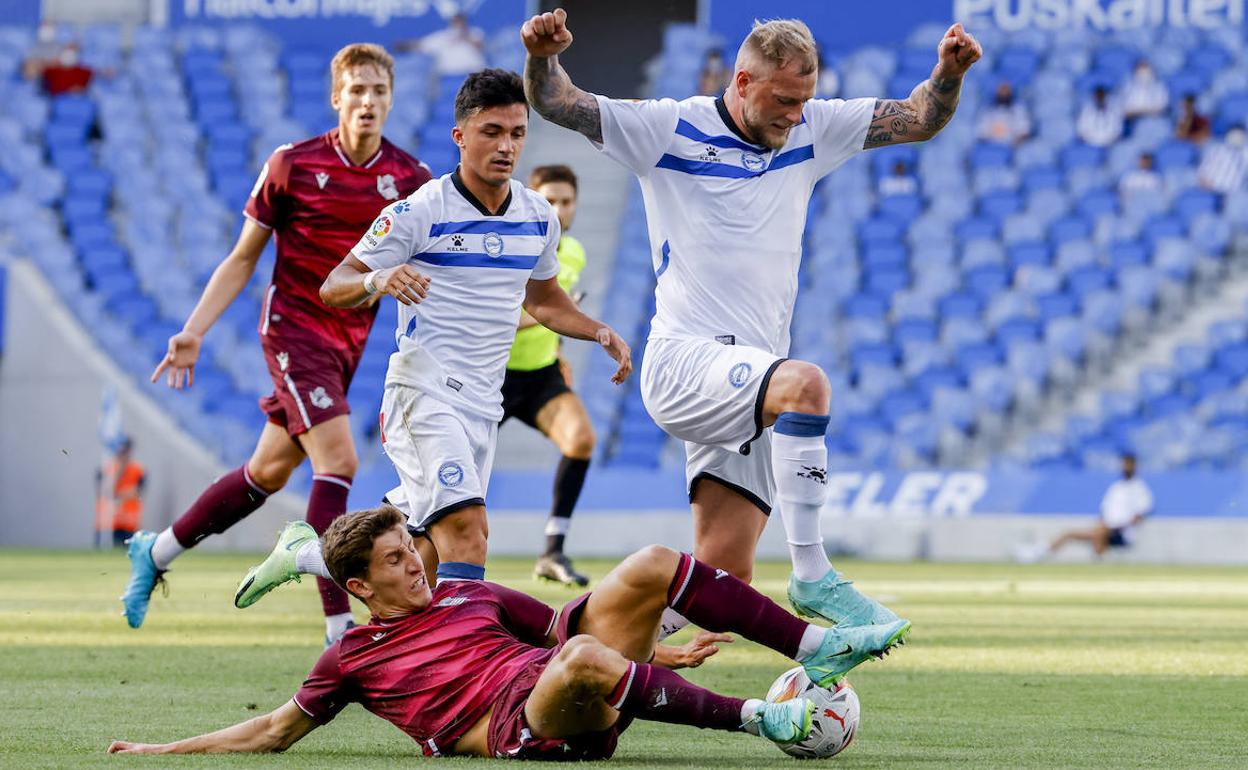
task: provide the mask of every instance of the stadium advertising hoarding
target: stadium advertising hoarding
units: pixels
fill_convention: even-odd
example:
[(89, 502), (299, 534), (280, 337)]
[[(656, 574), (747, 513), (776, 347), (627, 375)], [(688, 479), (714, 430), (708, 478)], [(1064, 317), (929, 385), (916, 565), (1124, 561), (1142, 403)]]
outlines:
[(336, 45), (355, 40), (369, 40), (384, 43), (420, 37), (446, 27), (446, 19), (458, 12), (466, 14), (474, 25), (489, 33), (504, 27), (518, 27), (524, 21), (526, 6), (523, 0), (354, 0), (168, 0), (168, 21), (174, 27), (198, 24), (221, 25), (253, 24), (289, 42), (307, 46)]
[[(1117, 478), (1111, 474), (1081, 471), (999, 471), (989, 472), (959, 471), (869, 472), (829, 472), (828, 477), (829, 499), (825, 512), (834, 517), (880, 518), (885, 517), (961, 517), (979, 514), (1096, 514), (1106, 489)], [(1155, 516), (1162, 517), (1248, 518), (1248, 480), (1231, 472), (1173, 471), (1159, 474), (1141, 474), (1155, 495)]]
[(917, 26), (926, 23), (951, 23), (954, 19), (965, 23), (972, 29), (992, 26), (1011, 31), (1030, 29), (1053, 30), (1088, 30), (1107, 33), (1145, 27), (1194, 27), (1207, 29), (1245, 25), (1245, 0), (955, 0), (940, 3), (933, 0), (902, 0), (891, 3), (837, 3), (802, 0), (774, 0), (761, 12), (757, 3), (746, 0), (710, 0), (707, 12), (711, 29), (731, 43), (743, 38), (755, 18), (799, 17), (808, 22), (821, 44), (836, 50), (856, 49), (866, 45), (893, 45), (902, 43)]
[[(1117, 478), (1113, 473), (1067, 470), (1002, 470), (962, 470), (882, 471), (872, 470), (832, 470), (827, 474), (828, 499), (824, 515), (843, 518), (961, 518), (982, 515), (1096, 515), (1106, 489)], [(1248, 518), (1248, 477), (1229, 471), (1173, 471), (1153, 473), (1140, 473), (1155, 494), (1155, 517), (1216, 518)], [(647, 511), (687, 511), (688, 501), (683, 471), (624, 468), (603, 468), (590, 473), (578, 509), (588, 512)], [(499, 470), (492, 476), (488, 503), (492, 510), (530, 510), (544, 508), (550, 501), (549, 476), (545, 473)]]

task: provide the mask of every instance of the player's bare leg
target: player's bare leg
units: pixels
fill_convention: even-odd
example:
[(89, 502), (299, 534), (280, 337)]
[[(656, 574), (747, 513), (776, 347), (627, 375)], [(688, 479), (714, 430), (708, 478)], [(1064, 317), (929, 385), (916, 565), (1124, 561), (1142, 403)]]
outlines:
[(581, 400), (573, 392), (565, 392), (547, 402), (537, 413), (535, 421), (539, 430), (549, 438), (560, 451), (562, 458), (555, 479), (551, 514), (546, 527), (546, 550), (535, 566), (535, 576), (570, 585), (585, 586), (589, 578), (576, 571), (563, 550), (564, 541), (570, 527), (571, 516), (582, 488), (593, 453), (596, 439), (590, 419)]
[(471, 505), (444, 516), (427, 528), (428, 535), (440, 560), (436, 573), (440, 578), (483, 578), (487, 549), (488, 527), (485, 507), (481, 505)]
[(130, 578), (122, 598), (124, 613), (130, 626), (137, 629), (144, 621), (152, 592), (173, 560), (209, 535), (222, 533), (261, 506), (269, 495), (281, 489), (306, 455), (290, 437), (284, 428), (273, 423), (266, 423), (251, 457), (244, 466), (221, 477), (205, 490), (192, 506), (169, 527), (160, 533), (138, 532), (130, 541), (128, 555), (131, 565)]
[(1090, 544), (1097, 556), (1103, 555), (1108, 549), (1110, 534), (1110, 530), (1101, 523), (1094, 527), (1083, 530), (1073, 530), (1065, 532), (1052, 542), (1048, 550), (1049, 555), (1055, 554), (1066, 545), (1072, 542), (1086, 542)]
[(834, 681), (871, 654), (862, 650), (883, 650), (887, 636), (898, 632), (903, 624), (828, 629), (803, 622), (731, 575), (662, 546), (650, 546), (630, 556), (608, 574), (586, 603), (575, 631), (585, 635), (573, 637), (547, 669), (531, 695), (525, 713), (536, 734), (554, 738), (603, 728), (602, 701), (612, 710), (641, 718), (729, 730), (745, 729), (775, 740), (792, 740), (805, 733), (808, 712), (804, 703), (793, 714), (755, 700), (728, 698), (692, 685), (673, 672), (651, 663), (663, 608), (676, 607), (705, 629), (735, 632), (803, 662), (815, 681)]
[[(347, 415), (339, 415), (314, 426), (298, 436), (297, 440), (312, 462), (313, 482), (309, 497), (306, 519), (318, 535), (323, 534), (332, 521), (346, 512), (347, 500), (358, 462)], [(331, 580), (318, 576), (317, 582), (326, 619), (327, 641), (331, 643), (341, 636), (352, 621), (348, 594)]]
[[(713, 479), (703, 477), (694, 488), (691, 503), (694, 527), (694, 556), (698, 561), (724, 570), (747, 583), (751, 581), (756, 547), (767, 522), (767, 516), (751, 500)], [(660, 639), (670, 636), (686, 626), (690, 622), (672, 608), (663, 610)]]
[(832, 567), (824, 550), (820, 518), (827, 495), (827, 452), (825, 439), (829, 418), (831, 391), (827, 378), (819, 367), (808, 362), (789, 360), (779, 366), (767, 386), (763, 408), (763, 423), (772, 426), (772, 464), (776, 489), (775, 507), (780, 511), (793, 566), (788, 592), (790, 601), (799, 613), (847, 626), (894, 623), (899, 620), (894, 612), (859, 592)]

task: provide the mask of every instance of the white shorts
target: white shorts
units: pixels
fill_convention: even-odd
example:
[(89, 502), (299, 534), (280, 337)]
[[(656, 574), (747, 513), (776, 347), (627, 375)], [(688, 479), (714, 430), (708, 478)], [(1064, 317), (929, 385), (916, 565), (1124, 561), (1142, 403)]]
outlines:
[(762, 349), (702, 339), (652, 339), (647, 345), (640, 375), (642, 397), (649, 414), (666, 433), (686, 442), (686, 473), (690, 494), (699, 479), (711, 477), (748, 497), (765, 512), (769, 512), (774, 486), (770, 456), (770, 434), (762, 425), (763, 400), (768, 382), (783, 358)]
[(407, 515), (412, 526), (427, 527), (446, 515), (466, 507), (484, 504), (496, 445), (497, 423), (467, 414), (444, 402), (409, 386), (392, 384), (386, 386), (383, 398), (381, 418), (383, 448), (394, 466), (399, 477), (405, 503), (400, 509)]

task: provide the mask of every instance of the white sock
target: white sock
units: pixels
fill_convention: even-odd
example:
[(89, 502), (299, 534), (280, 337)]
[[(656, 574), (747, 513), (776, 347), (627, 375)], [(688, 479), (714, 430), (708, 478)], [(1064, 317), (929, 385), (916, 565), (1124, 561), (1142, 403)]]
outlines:
[(153, 545), (151, 554), (153, 561), (158, 569), (165, 570), (174, 559), (186, 550), (177, 540), (173, 533), (172, 528), (170, 527), (159, 533)]
[(295, 555), (295, 562), (296, 570), (302, 574), (308, 574), (332, 580), (324, 561), (319, 538), (314, 538), (300, 546)]
[(760, 734), (758, 725), (754, 718), (759, 708), (764, 704), (763, 700), (753, 698), (745, 700), (740, 713), (741, 719), (741, 727), (746, 732), (756, 736)]
[(829, 418), (825, 415), (811, 415), (787, 412), (780, 415), (773, 429), (772, 462), (776, 485), (776, 496), (789, 547), (795, 576), (802, 581), (813, 581), (825, 576), (832, 567), (823, 549), (820, 519), (821, 511), (827, 496), (826, 478), (827, 452), (823, 436)]
[(331, 644), (336, 641), (344, 634), (347, 629), (348, 623), (352, 622), (354, 616), (348, 612), (325, 617), (327, 638)]
[(668, 606), (663, 612), (660, 621), (659, 642), (673, 635), (685, 627), (690, 625), (690, 621), (682, 615)]
[(571, 517), (562, 517), (550, 516), (547, 521), (544, 532), (545, 536), (556, 536), (561, 535), (565, 536), (569, 533)]
[(799, 648), (795, 658), (796, 662), (802, 663), (809, 659), (819, 648), (822, 644), (826, 636), (828, 629), (824, 627), (810, 624), (807, 627), (799, 644)]

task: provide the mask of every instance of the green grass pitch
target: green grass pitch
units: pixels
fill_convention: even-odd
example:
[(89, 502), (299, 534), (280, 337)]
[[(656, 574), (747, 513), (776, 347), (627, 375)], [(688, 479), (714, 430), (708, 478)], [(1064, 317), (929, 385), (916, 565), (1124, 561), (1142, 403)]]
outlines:
[[(853, 745), (828, 763), (840, 768), (1053, 768), (1098, 767), (1221, 768), (1248, 766), (1248, 569), (1140, 567), (1119, 565), (1057, 566), (843, 563), (841, 568), (915, 622), (911, 642), (882, 662), (868, 662), (850, 677), (863, 702), (863, 724)], [(123, 554), (0, 551), (0, 767), (393, 768), (424, 761), (415, 744), (390, 725), (355, 707), (281, 756), (110, 757), (102, 753), (111, 738), (164, 742), (228, 725), (273, 708), (289, 698), (321, 650), (319, 603), (310, 581), (280, 590), (246, 612), (231, 607), (232, 590), (254, 556), (191, 553), (170, 572), (170, 595), (157, 594), (143, 630), (127, 629), (117, 600), (128, 573)], [(612, 767), (786, 768), (795, 762), (758, 738), (639, 722), (624, 735)], [(788, 663), (777, 654), (739, 640), (689, 677), (701, 684), (738, 696), (759, 696)], [(530, 591), (554, 605), (573, 594), (529, 580), (529, 561), (491, 561), (490, 577)], [(756, 585), (775, 598), (783, 596), (784, 565), (762, 565)], [(609, 563), (584, 561), (578, 564), (601, 576)], [(480, 761), (453, 759), (443, 765), (467, 767)]]

